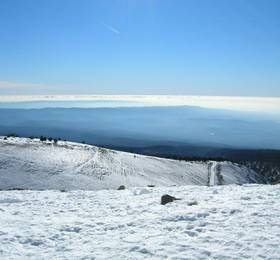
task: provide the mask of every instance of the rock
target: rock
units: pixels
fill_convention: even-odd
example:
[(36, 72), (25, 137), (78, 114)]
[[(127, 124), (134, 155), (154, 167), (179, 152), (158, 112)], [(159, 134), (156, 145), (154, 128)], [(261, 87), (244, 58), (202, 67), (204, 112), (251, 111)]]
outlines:
[(171, 196), (167, 194), (166, 194), (162, 196), (161, 199), (161, 205), (165, 205), (166, 204), (174, 201), (175, 200), (180, 200), (182, 199)]
[(198, 205), (198, 202), (195, 200), (188, 202), (187, 205), (190, 206)]
[(19, 188), (16, 187), (14, 188), (7, 189), (10, 191), (22, 191), (27, 190), (29, 189)]
[(116, 190), (125, 190), (125, 186), (123, 185), (119, 186), (120, 187)]

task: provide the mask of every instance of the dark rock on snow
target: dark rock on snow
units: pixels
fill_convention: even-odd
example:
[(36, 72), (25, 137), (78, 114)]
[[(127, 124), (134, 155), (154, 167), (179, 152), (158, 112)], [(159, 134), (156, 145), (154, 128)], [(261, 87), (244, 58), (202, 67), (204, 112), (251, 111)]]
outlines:
[(162, 196), (161, 199), (161, 205), (165, 205), (166, 204), (174, 201), (175, 200), (180, 200), (182, 199), (171, 196), (167, 194), (166, 194)]
[(195, 201), (191, 201), (186, 204), (189, 206), (199, 205), (198, 204), (198, 202), (194, 200)]

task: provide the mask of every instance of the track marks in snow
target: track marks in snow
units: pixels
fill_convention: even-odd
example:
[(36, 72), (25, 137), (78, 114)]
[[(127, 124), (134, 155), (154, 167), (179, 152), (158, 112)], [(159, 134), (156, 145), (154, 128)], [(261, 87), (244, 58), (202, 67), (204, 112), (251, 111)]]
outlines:
[(208, 163), (208, 186), (223, 185), (224, 183), (222, 172), (221, 173), (222, 164), (216, 161), (211, 161), (209, 162)]
[(216, 173), (216, 169), (218, 164), (216, 161), (212, 161), (208, 163), (208, 186), (214, 186), (215, 184)]
[(212, 161), (211, 163), (210, 174), (209, 182), (209, 186), (214, 186), (215, 184), (216, 171), (217, 163), (216, 161)]

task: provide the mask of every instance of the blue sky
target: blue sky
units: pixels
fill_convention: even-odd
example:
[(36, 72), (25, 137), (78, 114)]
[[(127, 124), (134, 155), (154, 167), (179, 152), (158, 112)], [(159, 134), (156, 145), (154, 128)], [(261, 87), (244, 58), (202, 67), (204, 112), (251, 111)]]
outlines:
[(280, 96), (280, 0), (139, 0), (109, 0), (105, 1), (79, 0), (1, 0), (0, 5), (0, 94), (155, 94), (265, 96)]

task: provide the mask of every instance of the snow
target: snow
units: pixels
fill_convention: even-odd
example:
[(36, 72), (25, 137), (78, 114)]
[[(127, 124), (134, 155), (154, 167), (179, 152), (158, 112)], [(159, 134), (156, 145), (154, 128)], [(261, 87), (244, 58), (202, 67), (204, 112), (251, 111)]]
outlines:
[(210, 175), (209, 186), (213, 186), (215, 185), (215, 181), (216, 173), (217, 162), (213, 161), (210, 169)]
[[(0, 191), (0, 258), (5, 260), (24, 259), (171, 259), (280, 259), (279, 241), (280, 237), (280, 186), (248, 184), (243, 186), (236, 185), (216, 186), (212, 187), (202, 186), (195, 186), (140, 188), (132, 188), (121, 191), (111, 190), (58, 192), (60, 191)], [(161, 206), (160, 199), (163, 194), (168, 194), (183, 199)]]
[[(279, 243), (280, 235), (280, 186), (255, 184), (262, 179), (253, 171), (243, 166), (227, 162), (189, 162), (170, 160), (115, 151), (88, 145), (61, 141), (56, 145), (51, 142), (43, 142), (26, 138), (9, 138), (5, 141), (3, 136), (0, 140), (0, 234), (0, 259), (8, 260), (19, 259), (84, 259), (218, 259), (280, 259)], [(165, 205), (160, 205), (161, 196), (167, 194), (181, 199)], [(116, 190), (120, 185), (125, 185), (126, 190)]]
[[(93, 146), (69, 142), (59, 141), (57, 145), (50, 142), (43, 142), (26, 138), (13, 138), (11, 137), (6, 140), (2, 137), (0, 140), (0, 189), (4, 190), (11, 189), (26, 189), (43, 190), (47, 189), (64, 190), (87, 190), (116, 189), (123, 184), (126, 187), (146, 187), (149, 185), (161, 186), (186, 185), (209, 185), (209, 168), (211, 165), (212, 173), (216, 169), (215, 162), (193, 162), (177, 161), (110, 150)], [(227, 162), (219, 162), (221, 180), (218, 184), (239, 184), (260, 182), (260, 177), (253, 171), (243, 166)]]

